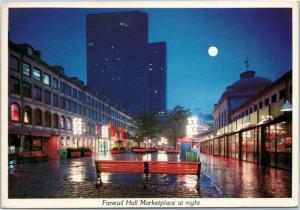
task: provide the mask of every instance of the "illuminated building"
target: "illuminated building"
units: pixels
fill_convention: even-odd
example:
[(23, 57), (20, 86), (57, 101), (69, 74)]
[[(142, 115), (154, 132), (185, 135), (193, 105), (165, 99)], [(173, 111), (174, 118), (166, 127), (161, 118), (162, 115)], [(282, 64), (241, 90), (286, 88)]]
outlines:
[(166, 49), (166, 43), (164, 42), (158, 42), (156, 43), (150, 43), (149, 46), (149, 55), (148, 68), (149, 102), (149, 112), (155, 113), (160, 112), (166, 112), (167, 106), (166, 102), (167, 94), (167, 69), (166, 62), (167, 64), (166, 58), (167, 54)]
[(230, 120), (220, 128), (214, 131), (201, 136), (200, 141), (200, 146), (201, 152), (226, 157), (234, 158), (245, 161), (253, 162), (259, 164), (277, 167), (287, 169), (291, 169), (292, 157), (292, 109), (283, 109), (287, 103), (292, 104), (292, 71), (289, 71), (277, 80), (270, 84), (265, 88), (238, 106), (231, 110), (228, 116)]
[(256, 76), (254, 71), (248, 70), (240, 74), (240, 79), (231, 85), (227, 87), (225, 91), (222, 95), (218, 102), (214, 107), (214, 129), (216, 130), (228, 124), (231, 120), (229, 116), (232, 111), (241, 105), (250, 98), (258, 94), (262, 90), (272, 83), (268, 78)]
[(94, 14), (87, 15), (87, 83), (95, 93), (103, 96), (125, 108), (128, 113), (132, 115), (142, 114), (146, 112), (150, 113), (155, 112), (166, 112), (166, 81), (167, 83), (166, 74), (167, 69), (166, 62), (166, 43), (162, 42), (152, 43), (148, 43), (148, 16), (145, 12), (132, 11), (130, 12), (121, 12)]
[(148, 82), (147, 60), (148, 38), (148, 17), (146, 13), (136, 11), (132, 12), (122, 12), (94, 14), (87, 15), (87, 83), (95, 93), (102, 95), (113, 101), (126, 109), (131, 114), (137, 114), (142, 113), (148, 110), (148, 92), (147, 88)]
[(109, 136), (105, 140), (101, 138), (101, 127), (105, 126), (118, 131), (125, 127), (128, 132), (132, 127), (132, 118), (126, 113), (119, 108), (95, 95), (83, 82), (76, 78), (71, 78), (64, 75), (62, 67), (52, 67), (41, 60), (40, 52), (26, 44), (18, 45), (10, 43), (9, 56), (9, 134), (8, 140), (10, 148), (14, 148), (16, 152), (21, 151), (41, 150), (47, 153), (50, 149), (58, 145), (57, 149), (73, 148), (78, 147), (87, 147), (96, 152), (103, 148), (110, 149), (106, 146), (102, 146), (113, 136), (112, 132), (109, 132)]

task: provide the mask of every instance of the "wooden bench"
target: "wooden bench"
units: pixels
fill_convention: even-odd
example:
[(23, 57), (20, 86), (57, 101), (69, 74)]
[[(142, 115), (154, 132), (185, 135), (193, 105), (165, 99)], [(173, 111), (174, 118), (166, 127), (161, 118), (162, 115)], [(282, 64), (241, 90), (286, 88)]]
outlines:
[(22, 163), (20, 164), (24, 163), (25, 160), (30, 160), (32, 163), (33, 159), (32, 155), (30, 151), (23, 151), (25, 152), (21, 152), (17, 153), (17, 159), (18, 163)]
[(102, 184), (101, 175), (102, 172), (119, 173), (144, 173), (146, 177), (146, 183), (145, 188), (149, 187), (148, 186), (148, 175), (152, 173), (153, 174), (186, 174), (197, 175), (197, 187), (200, 183), (201, 162), (178, 162), (156, 161), (139, 161), (117, 160), (96, 160), (95, 162), (97, 179), (96, 180), (96, 187)]
[(39, 150), (40, 151), (31, 151), (31, 154), (34, 159), (37, 160), (37, 159), (48, 160), (47, 155), (43, 153), (43, 152)]

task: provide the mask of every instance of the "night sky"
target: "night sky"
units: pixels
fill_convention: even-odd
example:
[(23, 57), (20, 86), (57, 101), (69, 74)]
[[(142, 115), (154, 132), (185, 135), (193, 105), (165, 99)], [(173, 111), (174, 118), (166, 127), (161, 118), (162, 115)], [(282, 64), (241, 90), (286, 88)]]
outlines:
[[(263, 76), (275, 80), (292, 68), (292, 14), (291, 9), (10, 9), (9, 20), (10, 40), (17, 43), (27, 43), (42, 52), (42, 59), (51, 65), (62, 65), (65, 69), (65, 73), (69, 76), (77, 76), (86, 82), (86, 14), (120, 11), (138, 10), (148, 13), (149, 23), (149, 42), (165, 41), (167, 45), (167, 67), (168, 75), (167, 97), (168, 109), (179, 105), (189, 108), (193, 111), (197, 108), (201, 108), (201, 113), (211, 113), (213, 109), (213, 104), (217, 102), (226, 87), (239, 79), (239, 74), (246, 69), (243, 61), (249, 56), (250, 69), (256, 71), (258, 76)], [(219, 54), (215, 57), (210, 57), (207, 52), (208, 48), (213, 45), (218, 48)]]

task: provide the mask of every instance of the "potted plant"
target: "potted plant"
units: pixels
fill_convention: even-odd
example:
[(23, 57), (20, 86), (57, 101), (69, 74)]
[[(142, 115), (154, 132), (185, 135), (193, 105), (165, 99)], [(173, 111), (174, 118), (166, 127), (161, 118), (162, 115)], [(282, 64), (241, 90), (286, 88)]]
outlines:
[(67, 157), (70, 158), (77, 158), (81, 157), (81, 153), (79, 149), (77, 148), (67, 148)]
[(89, 148), (83, 148), (85, 147), (81, 148), (80, 147), (81, 152), (81, 156), (84, 157), (91, 157), (93, 153)]

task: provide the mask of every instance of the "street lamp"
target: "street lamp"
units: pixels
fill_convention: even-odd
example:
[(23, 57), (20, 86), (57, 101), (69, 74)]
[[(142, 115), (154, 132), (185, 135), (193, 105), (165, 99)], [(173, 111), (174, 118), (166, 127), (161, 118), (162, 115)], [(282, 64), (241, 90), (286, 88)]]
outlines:
[(292, 111), (292, 106), (288, 101), (287, 99), (284, 104), (282, 106), (280, 110), (282, 112), (287, 112)]

